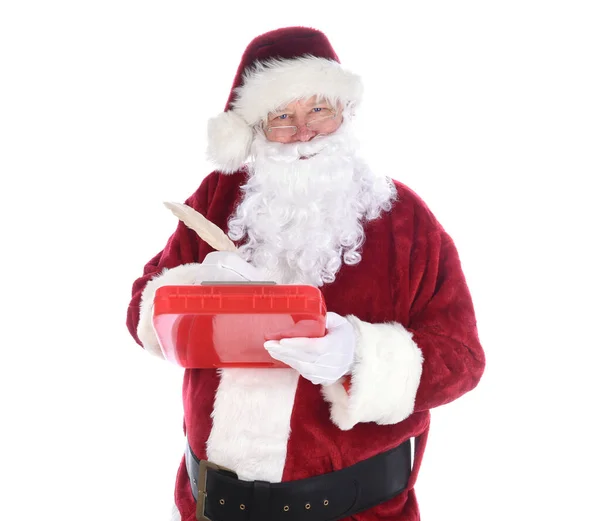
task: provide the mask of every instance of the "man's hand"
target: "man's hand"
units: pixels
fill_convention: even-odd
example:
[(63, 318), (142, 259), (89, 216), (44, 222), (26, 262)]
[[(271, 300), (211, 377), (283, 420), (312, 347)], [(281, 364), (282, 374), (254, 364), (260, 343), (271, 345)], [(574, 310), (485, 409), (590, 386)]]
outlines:
[(347, 319), (335, 313), (329, 312), (326, 318), (327, 334), (321, 338), (293, 338), (267, 341), (264, 345), (272, 357), (286, 364), (295, 369), (305, 378), (314, 384), (331, 385), (350, 371), (354, 363), (354, 357), (356, 346), (356, 337), (353, 327)]

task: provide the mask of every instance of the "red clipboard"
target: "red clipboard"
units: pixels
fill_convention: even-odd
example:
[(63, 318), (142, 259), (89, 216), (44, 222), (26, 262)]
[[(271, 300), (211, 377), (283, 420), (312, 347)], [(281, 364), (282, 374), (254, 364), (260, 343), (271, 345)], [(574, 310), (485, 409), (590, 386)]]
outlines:
[(243, 283), (208, 283), (203, 285), (175, 286), (164, 286), (155, 291), (153, 325), (163, 353), (166, 359), (185, 368), (262, 367), (279, 368), (288, 366), (270, 357), (264, 346), (264, 341), (298, 337), (320, 337), (326, 334), (326, 308), (322, 292), (314, 286)]

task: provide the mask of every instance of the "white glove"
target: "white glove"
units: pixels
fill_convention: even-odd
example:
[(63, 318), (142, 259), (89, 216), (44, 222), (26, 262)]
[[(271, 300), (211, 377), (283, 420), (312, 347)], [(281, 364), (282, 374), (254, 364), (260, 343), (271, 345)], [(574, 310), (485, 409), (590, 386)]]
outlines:
[(335, 313), (329, 312), (326, 317), (327, 334), (320, 338), (291, 338), (278, 341), (273, 340), (265, 342), (264, 346), (272, 357), (295, 369), (305, 378), (314, 384), (331, 385), (349, 372), (353, 366), (356, 346), (356, 338), (353, 326), (347, 319)]
[(203, 282), (223, 282), (266, 281), (265, 277), (261, 270), (250, 264), (235, 252), (217, 251), (207, 254), (203, 262), (198, 267), (194, 283), (199, 284)]

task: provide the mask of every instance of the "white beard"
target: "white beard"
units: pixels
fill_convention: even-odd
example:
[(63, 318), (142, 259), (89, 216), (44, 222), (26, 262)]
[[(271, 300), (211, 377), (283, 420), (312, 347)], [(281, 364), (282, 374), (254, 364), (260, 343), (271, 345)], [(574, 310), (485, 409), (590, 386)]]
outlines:
[(272, 279), (281, 284), (307, 284), (319, 287), (333, 281), (342, 264), (355, 265), (361, 261), (360, 251), (364, 241), (363, 223), (380, 217), (382, 210), (389, 211), (396, 194), (393, 184), (388, 178), (376, 176), (356, 155), (357, 145), (345, 121), (334, 134), (317, 137), (308, 142), (287, 144), (268, 141), (261, 131), (257, 133), (252, 146), (252, 160), (249, 166), (249, 180), (243, 187), (243, 198), (229, 224), (229, 236), (234, 240), (246, 239), (240, 249), (241, 255), (266, 273)]

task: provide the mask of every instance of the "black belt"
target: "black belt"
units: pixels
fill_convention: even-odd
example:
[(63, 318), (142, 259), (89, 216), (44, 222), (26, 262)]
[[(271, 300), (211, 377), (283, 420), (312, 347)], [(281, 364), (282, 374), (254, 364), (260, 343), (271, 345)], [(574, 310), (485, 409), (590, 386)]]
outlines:
[(335, 521), (372, 507), (393, 498), (406, 488), (411, 472), (411, 454), (410, 439), (399, 446), (343, 469), (310, 478), (280, 483), (270, 483), (262, 481), (245, 481), (238, 479), (234, 472), (195, 457), (188, 443), (185, 456), (187, 470), (197, 507), (196, 519), (200, 521)]

